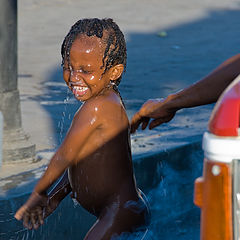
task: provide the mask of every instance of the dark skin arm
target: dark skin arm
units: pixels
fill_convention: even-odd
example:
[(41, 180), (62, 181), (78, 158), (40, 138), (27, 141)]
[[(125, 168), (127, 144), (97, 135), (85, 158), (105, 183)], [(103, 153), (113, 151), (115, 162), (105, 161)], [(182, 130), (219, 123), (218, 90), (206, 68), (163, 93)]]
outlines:
[(224, 90), (240, 73), (240, 53), (230, 58), (225, 61), (212, 72), (208, 75), (196, 83), (174, 94), (170, 95), (164, 99), (157, 99), (149, 100), (143, 104), (141, 108), (133, 117), (131, 121), (131, 133), (134, 133), (141, 124), (143, 131), (149, 124), (149, 129), (151, 129), (169, 121), (174, 117), (177, 111), (183, 108), (189, 108), (212, 103), (216, 102), (219, 97)]
[(26, 228), (31, 229), (33, 228), (36, 229), (41, 225), (44, 223), (44, 219), (48, 217), (58, 206), (60, 203), (71, 191), (72, 190), (68, 179), (68, 171), (66, 170), (61, 178), (56, 185), (50, 192), (49, 194), (39, 194), (33, 193), (29, 199), (31, 199), (30, 202), (31, 205), (31, 201), (38, 202), (38, 205), (37, 205), (31, 209), (28, 210), (24, 215), (23, 220), (23, 224)]
[[(46, 171), (37, 184), (33, 192), (26, 203), (16, 212), (15, 217), (18, 221), (22, 219), (27, 228), (32, 228), (31, 224), (38, 221), (41, 225), (43, 222), (43, 218), (41, 213), (41, 209), (47, 207), (47, 204), (51, 204), (56, 205), (57, 201), (62, 200), (66, 196), (64, 190), (67, 194), (71, 191), (69, 183), (66, 174), (60, 182), (49, 195), (49, 200), (46, 194), (47, 191), (51, 186), (63, 173), (68, 167), (80, 160), (79, 153), (86, 142), (91, 133), (98, 127), (99, 123), (98, 119), (95, 112), (91, 110), (92, 106), (88, 106), (81, 109), (75, 116), (71, 126), (63, 142), (51, 160)], [(95, 119), (94, 124), (89, 124), (91, 121), (91, 119)], [(52, 212), (50, 209), (45, 213), (48, 215)], [(34, 219), (37, 214), (39, 220)], [(94, 150), (89, 147), (89, 152)], [(38, 206), (42, 206), (40, 210), (39, 210)], [(38, 227), (35, 225), (32, 227)]]
[(43, 214), (43, 218), (45, 218), (49, 216), (57, 207), (62, 200), (72, 191), (68, 177), (68, 170), (66, 170), (61, 178), (53, 189), (49, 192), (48, 197), (48, 204), (44, 210)]

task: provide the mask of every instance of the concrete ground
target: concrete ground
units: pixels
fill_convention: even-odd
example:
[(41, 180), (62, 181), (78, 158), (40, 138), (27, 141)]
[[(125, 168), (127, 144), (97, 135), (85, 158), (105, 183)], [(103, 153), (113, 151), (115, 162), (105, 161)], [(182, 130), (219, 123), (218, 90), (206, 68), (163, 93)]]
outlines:
[[(193, 0), (173, 1), (161, 0), (130, 0), (115, 1), (105, 0), (93, 1), (83, 0), (79, 1), (67, 0), (38, 1), (34, 0), (29, 1), (21, 0), (18, 4), (18, 53), (19, 77), (18, 81), (21, 98), (22, 120), (24, 130), (31, 136), (32, 142), (36, 144), (37, 152), (43, 152), (56, 148), (63, 138), (65, 133), (78, 106), (67, 89), (62, 79), (60, 49), (63, 39), (73, 23), (83, 17), (111, 17), (116, 21), (126, 36), (128, 52), (127, 70), (120, 85), (120, 90), (126, 105), (129, 118), (137, 111), (144, 101), (150, 98), (160, 98), (177, 91), (200, 79), (224, 60), (229, 57), (239, 52), (240, 47), (238, 30), (240, 26), (239, 15), (240, 1), (232, 0), (220, 0), (216, 1), (208, 0), (201, 1)], [(134, 138), (140, 138), (142, 142), (148, 135), (156, 141), (159, 133), (165, 135), (174, 135), (176, 128), (185, 139), (189, 136), (201, 134), (207, 128), (207, 122), (212, 106), (206, 106), (200, 108), (180, 111), (176, 118), (170, 123), (159, 127), (154, 131), (139, 132)], [(136, 139), (133, 145), (133, 153), (139, 149)], [(166, 147), (171, 146), (171, 138), (162, 144)], [(151, 151), (152, 147), (139, 150), (145, 152)], [(8, 171), (4, 169), (0, 173), (6, 175)], [(166, 37), (160, 33), (165, 32)], [(12, 172), (14, 167), (10, 167)], [(17, 166), (17, 170), (22, 168)]]
[[(63, 103), (67, 96), (67, 90), (63, 82), (61, 74), (61, 62), (60, 49), (63, 39), (73, 23), (83, 17), (111, 17), (117, 22), (126, 36), (128, 51), (128, 61), (127, 70), (120, 86), (121, 93), (126, 104), (130, 118), (147, 98), (164, 97), (200, 79), (224, 60), (232, 55), (240, 52), (239, 33), (240, 23), (239, 19), (240, 1), (232, 0), (220, 0), (216, 1), (208, 0), (201, 1), (193, 0), (184, 0), (180, 2), (176, 0), (124, 0), (120, 1), (104, 0), (93, 1), (85, 0), (78, 1), (74, 0), (54, 0), (50, 1), (22, 0), (18, 2), (18, 13), (19, 23), (18, 27), (19, 53), (18, 63), (19, 67), (19, 88), (21, 96), (22, 120), (25, 131), (31, 135), (31, 139), (36, 145), (38, 151), (54, 147), (58, 144), (58, 135), (64, 111)], [(195, 120), (193, 114), (196, 113), (199, 120), (205, 117), (205, 107), (201, 116), (198, 112), (203, 110), (190, 111), (181, 118), (181, 123), (175, 121), (176, 126), (194, 125)], [(168, 33), (166, 37), (158, 36), (161, 31)], [(196, 131), (190, 128), (189, 132)], [(197, 125), (202, 125), (200, 121)], [(160, 126), (159, 131), (163, 131)]]
[[(44, 169), (51, 155), (64, 137), (75, 111), (79, 106), (67, 89), (62, 79), (60, 49), (62, 41), (73, 23), (81, 18), (90, 17), (111, 17), (116, 21), (126, 36), (128, 52), (127, 70), (120, 85), (120, 91), (125, 102), (129, 119), (133, 114), (149, 98), (160, 98), (177, 91), (200, 79), (224, 60), (231, 56), (240, 52), (239, 36), (240, 22), (240, 0), (204, 0), (200, 1), (194, 0), (160, 0), (124, 0), (120, 1), (100, 0), (96, 1), (82, 0), (41, 0), (20, 0), (18, 4), (18, 82), (21, 99), (22, 121), (23, 127), (36, 145), (38, 159), (43, 159), (32, 164), (9, 165), (3, 166), (0, 172), (0, 197), (5, 198), (11, 195), (21, 194), (22, 191), (31, 191), (32, 185), (27, 190), (18, 186), (23, 181), (18, 173), (29, 171), (37, 173), (33, 176), (37, 179)], [(179, 111), (174, 120), (151, 131), (140, 131), (132, 137), (132, 148), (134, 158), (181, 146), (201, 139), (201, 135), (207, 128), (207, 122), (213, 106), (211, 105), (192, 109), (186, 109)]]

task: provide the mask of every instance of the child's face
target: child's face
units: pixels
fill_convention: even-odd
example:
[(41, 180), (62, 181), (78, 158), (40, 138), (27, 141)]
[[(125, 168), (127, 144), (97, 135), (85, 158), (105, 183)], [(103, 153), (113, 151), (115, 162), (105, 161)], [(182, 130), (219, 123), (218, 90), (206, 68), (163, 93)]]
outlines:
[(69, 67), (65, 61), (63, 72), (63, 76), (65, 81), (73, 93), (76, 98), (81, 101), (85, 101), (97, 95), (109, 84), (110, 80), (107, 70), (103, 75), (104, 68), (100, 68), (103, 64), (102, 60), (104, 55), (105, 45), (101, 43), (100, 39), (94, 36), (93, 37), (89, 37), (85, 35), (82, 35), (73, 42), (70, 52), (70, 60)]

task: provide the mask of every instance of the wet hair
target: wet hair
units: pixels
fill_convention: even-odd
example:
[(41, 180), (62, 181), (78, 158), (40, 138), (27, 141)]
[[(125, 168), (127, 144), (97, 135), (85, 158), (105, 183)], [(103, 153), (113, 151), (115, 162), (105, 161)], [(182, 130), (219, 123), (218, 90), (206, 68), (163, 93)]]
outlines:
[[(127, 57), (126, 48), (126, 44), (124, 36), (117, 24), (113, 20), (109, 18), (104, 19), (92, 18), (87, 19), (82, 19), (76, 22), (71, 28), (69, 32), (66, 36), (62, 44), (61, 50), (62, 60), (62, 66), (66, 60), (69, 65), (70, 61), (70, 51), (73, 43), (76, 38), (82, 35), (85, 35), (89, 37), (94, 36), (100, 38), (106, 47), (105, 48), (104, 55), (102, 61), (103, 63), (102, 68), (104, 68), (104, 73), (112, 67), (118, 64), (123, 64), (126, 70), (126, 63)], [(121, 80), (121, 77), (114, 83), (118, 86)]]

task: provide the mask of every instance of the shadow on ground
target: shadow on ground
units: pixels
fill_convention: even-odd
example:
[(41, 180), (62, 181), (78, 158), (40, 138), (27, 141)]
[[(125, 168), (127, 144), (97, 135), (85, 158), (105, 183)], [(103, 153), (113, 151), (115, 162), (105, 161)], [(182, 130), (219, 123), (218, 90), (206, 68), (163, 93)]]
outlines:
[[(129, 117), (141, 106), (143, 102), (149, 98), (157, 98), (164, 97), (185, 87), (201, 78), (223, 61), (229, 57), (240, 52), (240, 11), (234, 10), (227, 10), (225, 11), (211, 11), (206, 18), (191, 22), (168, 29), (156, 29), (156, 31), (148, 33), (140, 33), (134, 32), (126, 33), (128, 56), (127, 70), (120, 85), (120, 91), (125, 102)], [(43, 82), (45, 94), (36, 98), (49, 114), (52, 118), (53, 124), (55, 127), (55, 140), (58, 145), (62, 140), (71, 122), (72, 117), (80, 105), (73, 98), (71, 93), (67, 92), (67, 88), (62, 79), (62, 70), (59, 62), (59, 68), (55, 69), (49, 73), (49, 78)], [(164, 30), (168, 33), (166, 37), (160, 37), (158, 33)]]
[[(156, 29), (156, 31), (147, 33), (126, 33), (128, 52), (128, 58), (127, 71), (120, 85), (120, 91), (125, 102), (129, 117), (137, 110), (146, 99), (164, 97), (171, 93), (179, 90), (198, 80), (205, 75), (223, 61), (229, 57), (240, 52), (240, 11), (234, 10), (226, 10), (224, 11), (211, 11), (205, 18), (167, 29)], [(72, 96), (63, 82), (61, 68), (59, 62), (59, 68), (55, 69), (50, 73), (48, 78), (43, 83), (45, 94), (33, 99), (38, 101), (51, 117), (55, 131), (55, 140), (57, 147), (63, 139), (70, 124), (73, 116), (80, 105)], [(186, 234), (180, 230), (178, 239), (199, 239), (199, 211), (194, 208), (188, 217), (175, 221), (172, 225), (173, 231), (181, 225), (184, 231), (189, 231), (187, 222), (190, 218), (197, 224), (192, 227), (192, 232), (197, 232), (197, 234), (191, 233), (195, 237), (186, 238)], [(196, 112), (201, 119), (201, 107), (187, 112), (182, 111), (182, 116), (186, 112), (191, 118), (191, 114)], [(201, 163), (196, 163), (198, 168), (190, 178), (194, 179), (199, 176), (201, 169)], [(188, 192), (187, 199), (182, 199), (183, 204), (187, 202), (192, 204), (192, 198), (188, 197), (193, 195), (193, 186), (191, 192)], [(165, 228), (163, 223), (161, 232), (164, 240), (167, 234), (171, 229)], [(168, 168), (163, 175), (170, 170), (178, 171), (169, 163)], [(162, 31), (166, 31), (167, 37), (161, 37), (158, 33)], [(173, 184), (170, 184), (167, 190), (170, 194), (174, 188)], [(170, 128), (173, 122), (166, 124), (166, 129)], [(161, 204), (161, 199), (159, 199), (159, 206), (164, 208), (164, 204)], [(159, 180), (160, 192), (164, 191)], [(176, 183), (181, 180), (175, 179)], [(198, 158), (200, 162), (203, 158)], [(158, 129), (161, 131), (161, 125)], [(188, 133), (185, 134), (187, 139)]]

